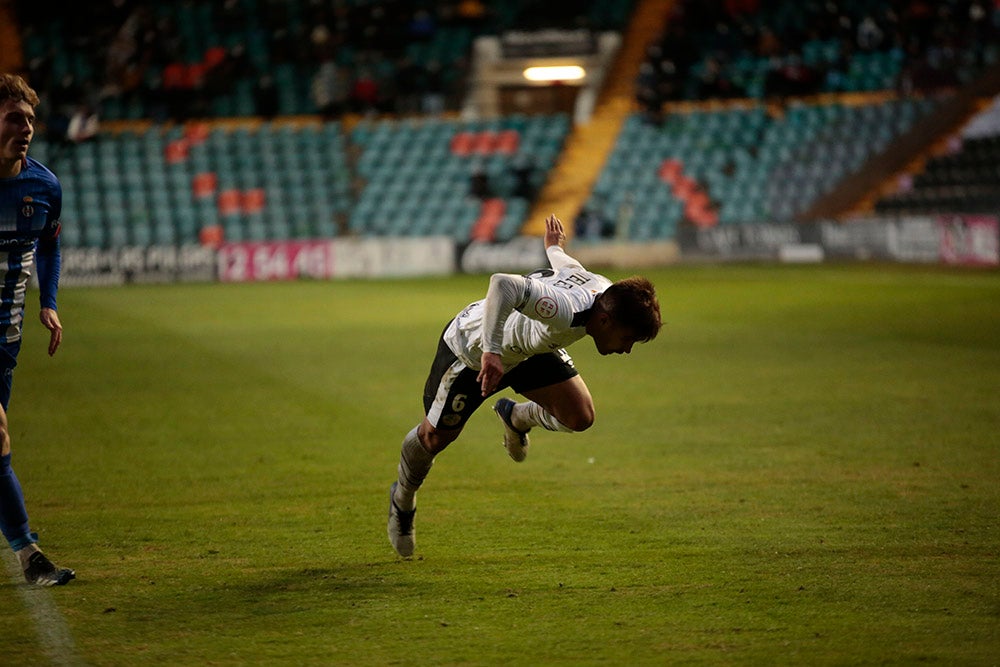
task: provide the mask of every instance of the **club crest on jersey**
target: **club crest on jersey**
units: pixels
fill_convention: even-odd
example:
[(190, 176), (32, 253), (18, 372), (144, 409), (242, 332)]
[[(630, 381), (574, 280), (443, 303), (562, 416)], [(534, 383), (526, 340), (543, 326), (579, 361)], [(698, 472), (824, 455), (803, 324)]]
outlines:
[(554, 299), (547, 297), (542, 297), (535, 303), (535, 311), (537, 315), (543, 319), (549, 319), (555, 316), (558, 311), (558, 306)]
[(23, 201), (24, 205), (21, 210), (23, 216), (27, 218), (32, 217), (34, 213), (34, 206), (32, 205), (33, 199), (31, 196), (25, 196), (22, 201)]

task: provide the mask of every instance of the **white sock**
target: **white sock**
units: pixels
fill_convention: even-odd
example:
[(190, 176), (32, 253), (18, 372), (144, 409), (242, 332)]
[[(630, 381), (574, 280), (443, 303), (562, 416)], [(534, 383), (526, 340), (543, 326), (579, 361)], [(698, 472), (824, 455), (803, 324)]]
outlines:
[(401, 448), (400, 461), (398, 465), (398, 482), (394, 496), (395, 503), (402, 511), (411, 511), (415, 506), (415, 494), (422, 484), (434, 461), (434, 456), (427, 451), (420, 442), (418, 434), (418, 427), (414, 427), (403, 440)]
[(515, 429), (526, 432), (536, 425), (552, 431), (572, 432), (569, 428), (562, 424), (557, 418), (533, 401), (515, 404), (511, 414), (511, 422)]
[(40, 551), (36, 544), (32, 543), (21, 549), (20, 549), (15, 552), (20, 562), (23, 569), (27, 567), (29, 558), (36, 552)]

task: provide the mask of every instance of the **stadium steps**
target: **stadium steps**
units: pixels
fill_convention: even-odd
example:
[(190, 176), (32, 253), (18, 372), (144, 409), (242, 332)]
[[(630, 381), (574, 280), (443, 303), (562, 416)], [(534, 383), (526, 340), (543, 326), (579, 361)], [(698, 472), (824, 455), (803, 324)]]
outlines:
[[(954, 152), (954, 140), (961, 132), (957, 129), (951, 132), (946, 132), (935, 138), (932, 144), (907, 162), (906, 166), (897, 173), (886, 179), (864, 197), (852, 210), (851, 215), (858, 216), (881, 212), (880, 207), (884, 210), (884, 205), (901, 192), (900, 183), (908, 179), (912, 182), (918, 179), (933, 161), (937, 157)], [(972, 119), (995, 103), (1000, 97), (978, 99), (973, 105), (973, 109), (968, 117), (961, 121), (960, 125), (963, 130)]]
[(1, 0), (0, 5), (0, 44), (4, 44), (4, 48), (0, 50), (0, 72), (22, 72), (23, 66), (22, 47), (20, 33), (20, 29), (12, 3), (8, 0)]
[(647, 46), (659, 35), (670, 14), (675, 0), (641, 0), (636, 6), (622, 41), (623, 46), (608, 74), (602, 96), (590, 121), (573, 129), (556, 167), (536, 200), (523, 230), (526, 235), (541, 235), (544, 231), (544, 220), (550, 213), (555, 213), (566, 222), (572, 223), (588, 197), (606, 157), (610, 152), (625, 120), (634, 108), (634, 81), (640, 66), (644, 60)]

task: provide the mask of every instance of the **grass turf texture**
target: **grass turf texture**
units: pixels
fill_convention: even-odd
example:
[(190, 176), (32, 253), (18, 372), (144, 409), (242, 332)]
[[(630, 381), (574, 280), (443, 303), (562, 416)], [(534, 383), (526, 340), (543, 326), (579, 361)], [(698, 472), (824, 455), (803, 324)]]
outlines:
[[(54, 360), (44, 356), (45, 333), (32, 316), (16, 377), (10, 416), (15, 462), (41, 542), (57, 562), (76, 568), (80, 579), (50, 594), (72, 633), (76, 658), (93, 665), (387, 664), (995, 664), (1000, 651), (1000, 455), (1000, 274), (983, 272), (873, 266), (815, 267), (674, 267), (647, 273), (658, 285), (667, 324), (660, 337), (626, 357), (600, 358), (587, 338), (571, 350), (597, 402), (598, 420), (585, 434), (534, 433), (531, 455), (521, 466), (507, 459), (495, 415), (481, 409), (458, 442), (440, 456), (419, 498), (417, 559), (400, 561), (386, 541), (385, 514), (401, 438), (421, 416), (421, 388), (443, 323), (487, 287), (484, 276), (394, 281), (64, 289), (60, 299), (66, 342)], [(46, 653), (14, 582), (0, 583), (0, 656)]]

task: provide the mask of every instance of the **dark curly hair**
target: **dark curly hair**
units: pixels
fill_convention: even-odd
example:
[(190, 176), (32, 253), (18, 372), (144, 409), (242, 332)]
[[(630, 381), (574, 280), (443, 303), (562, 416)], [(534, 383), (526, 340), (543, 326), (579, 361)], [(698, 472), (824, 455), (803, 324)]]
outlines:
[(637, 341), (646, 342), (655, 338), (662, 325), (660, 310), (654, 286), (648, 279), (640, 276), (634, 276), (614, 283), (597, 298), (595, 306), (610, 316), (615, 322), (632, 330)]

